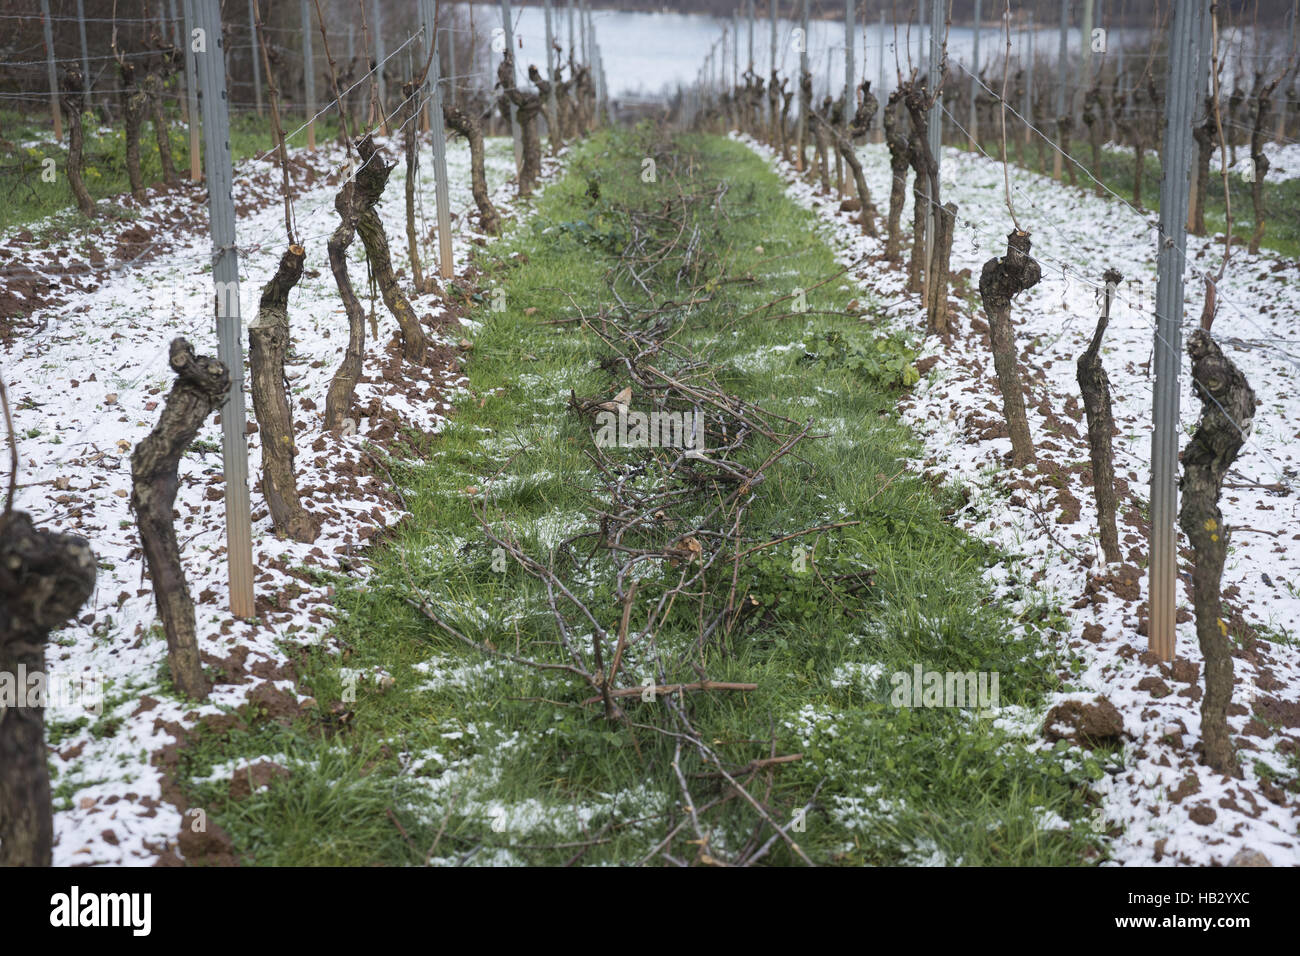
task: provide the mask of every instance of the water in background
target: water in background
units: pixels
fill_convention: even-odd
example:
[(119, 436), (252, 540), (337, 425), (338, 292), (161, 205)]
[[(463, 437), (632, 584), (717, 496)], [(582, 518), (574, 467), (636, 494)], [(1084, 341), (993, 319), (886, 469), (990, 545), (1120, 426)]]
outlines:
[[(612, 97), (656, 96), (694, 83), (705, 58), (727, 28), (726, 82), (732, 79), (732, 21), (699, 14), (627, 12), (594, 10), (592, 15)], [(882, 32), (878, 19), (866, 24), (859, 22), (853, 51), (858, 75), (879, 85), (883, 55), (885, 93), (897, 86), (897, 74), (922, 65), (930, 34), (914, 24), (887, 25)], [(810, 20), (808, 48), (817, 97), (829, 87), (836, 96), (844, 91), (844, 22)], [(528, 63), (545, 63), (545, 16), (539, 4), (512, 9), (518, 76), (524, 82)], [(1059, 46), (1059, 31), (1047, 26), (1030, 34), (1012, 28), (1012, 57), (1028, 56), (1031, 43), (1039, 62), (1054, 62)], [(799, 60), (794, 31), (800, 24), (778, 19), (777, 66), (783, 75), (792, 76)], [(1007, 45), (1003, 28), (990, 22), (980, 29), (980, 58), (985, 67), (1000, 61)], [(753, 54), (756, 71), (765, 78), (770, 71), (771, 21), (761, 18), (754, 23)], [(970, 67), (975, 30), (953, 26), (948, 37), (949, 59)], [(500, 5), (474, 4), (474, 21), (486, 52), (492, 29), (500, 27)], [(554, 27), (566, 59), (569, 43), (567, 1), (555, 0)], [(746, 20), (740, 19), (740, 69), (749, 63), (750, 38)], [(1080, 50), (1080, 31), (1074, 28), (1067, 37), (1072, 54)], [(1124, 31), (1129, 42), (1136, 42), (1143, 31)], [(1000, 82), (999, 76), (985, 78), (991, 87)]]

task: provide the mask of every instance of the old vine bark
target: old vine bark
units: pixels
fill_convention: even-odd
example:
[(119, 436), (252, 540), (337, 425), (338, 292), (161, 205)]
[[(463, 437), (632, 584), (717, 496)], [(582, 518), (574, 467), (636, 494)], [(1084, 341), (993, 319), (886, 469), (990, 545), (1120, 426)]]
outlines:
[(291, 245), (283, 255), (276, 273), (262, 290), (257, 317), (248, 325), (249, 345), (250, 388), (262, 446), (262, 488), (277, 534), (302, 542), (314, 542), (319, 530), (318, 522), (302, 507), (296, 485), (293, 417), (285, 382), (284, 365), (290, 341), (289, 320), (287, 308), (288, 296), (301, 278), (305, 256), (303, 246)]
[(1248, 249), (1252, 255), (1257, 254), (1265, 234), (1266, 206), (1263, 193), (1263, 182), (1271, 164), (1263, 149), (1269, 135), (1266, 128), (1271, 110), (1271, 98), (1280, 80), (1280, 76), (1269, 84), (1257, 83), (1259, 90), (1257, 96), (1250, 142), (1252, 164), (1251, 197), (1255, 223)]
[(846, 135), (819, 114), (815, 114), (815, 119), (825, 126), (825, 134), (832, 139), (853, 177), (860, 206), (859, 222), (865, 235), (874, 237), (878, 235), (876, 221), (877, 211), (872, 201), (861, 163), (856, 154), (854, 141), (865, 137), (870, 127), (870, 121), (878, 106), (877, 100), (870, 92), (870, 81), (862, 83), (863, 97), (848, 128)]
[(939, 207), (936, 226), (931, 268), (927, 275), (927, 332), (945, 336), (949, 332), (948, 301), (951, 255), (957, 208), (956, 203), (948, 202)]
[(1122, 561), (1117, 534), (1116, 516), (1117, 504), (1115, 486), (1112, 439), (1114, 423), (1108, 377), (1100, 357), (1100, 348), (1108, 323), (1114, 290), (1124, 278), (1117, 270), (1109, 269), (1102, 275), (1105, 282), (1103, 310), (1089, 348), (1077, 359), (1077, 378), (1084, 402), (1088, 425), (1089, 448), (1092, 467), (1094, 496), (1098, 512), (1099, 531), (1103, 553), (1107, 564)]
[(983, 267), (978, 288), (989, 320), (991, 347), (1012, 445), (1014, 467), (1023, 467), (1035, 460), (1035, 451), (1029, 430), (1010, 308), (1013, 297), (1037, 284), (1041, 278), (1041, 267), (1030, 255), (1031, 242), (1028, 233), (1015, 229), (1008, 235), (1007, 255), (987, 260)]
[(162, 95), (166, 82), (180, 61), (179, 52), (169, 44), (164, 45), (155, 37), (158, 54), (156, 60), (151, 57), (152, 65), (143, 82), (143, 89), (148, 97), (150, 114), (158, 148), (163, 181), (169, 184), (176, 182), (179, 178), (174, 165), (170, 141), (170, 133), (165, 114)]
[(325, 423), (330, 430), (343, 428), (352, 404), (355, 387), (362, 370), (365, 342), (365, 313), (350, 280), (347, 264), (347, 251), (356, 235), (358, 221), (365, 207), (368, 190), (362, 187), (363, 181), (369, 183), (376, 178), (381, 179), (377, 189), (381, 192), (389, 172), (382, 162), (364, 163), (354, 177), (346, 182), (335, 197), (335, 207), (341, 221), (327, 242), (328, 257), (348, 320), (349, 338), (343, 360), (331, 381), (326, 400)]
[(922, 294), (926, 291), (924, 287), (926, 230), (929, 219), (926, 191), (926, 174), (924, 166), (923, 149), (924, 133), (912, 128), (908, 136), (908, 159), (913, 172), (913, 223), (912, 246), (908, 267), (908, 291)]
[(1213, 98), (1206, 98), (1206, 117), (1204, 122), (1193, 128), (1193, 136), (1197, 146), (1197, 156), (1194, 188), (1191, 193), (1189, 231), (1198, 236), (1206, 235), (1205, 210), (1212, 155), (1217, 145), (1218, 127), (1215, 116), (1214, 103)]
[[(466, 138), (471, 153), (471, 178), (472, 194), (479, 212), (480, 227), (487, 235), (497, 235), (500, 230), (500, 216), (491, 200), (486, 181), (484, 158), (484, 142), (481, 126), (477, 118), (456, 107), (446, 107), (443, 113), (448, 127)], [(579, 119), (573, 115), (573, 122), (578, 125)]]
[(541, 99), (537, 94), (524, 92), (518, 89), (514, 76), (514, 60), (512, 51), (507, 50), (498, 68), (498, 78), (505, 96), (516, 108), (520, 131), (523, 159), (518, 178), (518, 195), (522, 197), (531, 195), (541, 175), (541, 155), (540, 138), (537, 126), (537, 117), (541, 111)]
[(377, 282), (386, 306), (396, 319), (400, 328), (404, 359), (417, 364), (422, 363), (427, 341), (419, 319), (396, 279), (388, 243), (382, 222), (374, 208), (380, 197), (395, 164), (386, 164), (368, 135), (358, 145), (358, 153), (362, 160), (364, 170), (371, 171), (364, 178), (359, 171), (356, 182), (359, 188), (362, 204), (357, 211), (356, 228), (366, 250), (372, 272)]
[(148, 106), (149, 95), (136, 86), (134, 67), (127, 63), (120, 63), (121, 88), (125, 143), (125, 160), (132, 196), (138, 202), (144, 202), (145, 196), (141, 168), (140, 139), (144, 116)]
[(205, 699), (211, 687), (203, 672), (196, 638), (194, 610), (181, 562), (173, 522), (173, 507), (178, 485), (177, 468), (180, 457), (193, 440), (204, 420), (222, 403), (231, 383), (225, 365), (213, 357), (195, 355), (192, 346), (183, 338), (175, 338), (170, 345), (170, 364), (177, 377), (154, 430), (135, 447), (131, 458), (133, 483), (131, 502), (140, 532), (141, 544), (167, 640), (172, 681), (177, 690), (193, 699)]
[(61, 104), (67, 123), (69, 134), (67, 173), (70, 189), (81, 213), (87, 217), (97, 216), (97, 208), (84, 183), (82, 173), (84, 141), (82, 121), (82, 113), (84, 109), (84, 79), (79, 70), (72, 68), (64, 72), (61, 83), (62, 93)]
[(81, 537), (35, 529), (29, 515), (17, 510), (0, 514), (0, 680), (8, 678), (14, 699), (6, 701), (7, 691), (0, 685), (0, 866), (50, 866), (52, 861), (53, 825), (44, 726), (45, 687), (36, 699), (29, 699), (34, 680), (45, 680), (45, 644), (51, 630), (62, 626), (76, 614), (94, 590), (97, 564), (88, 542)]
[(542, 101), (545, 105), (544, 113), (547, 119), (549, 146), (552, 155), (556, 155), (563, 144), (563, 139), (558, 115), (559, 109), (559, 103), (558, 96), (552, 99), (552, 84), (542, 76), (535, 64), (530, 64), (528, 68), (529, 79), (538, 90)]
[(1179, 522), (1194, 550), (1193, 591), (1198, 641), (1205, 661), (1205, 693), (1201, 703), (1203, 760), (1217, 772), (1236, 776), (1240, 773), (1226, 717), (1233, 686), (1233, 661), (1221, 604), (1220, 586), (1229, 538), (1217, 503), (1224, 478), (1240, 451), (1256, 407), (1255, 395), (1240, 370), (1225, 356), (1209, 334), (1198, 328), (1190, 336), (1187, 348), (1191, 358), (1194, 389), (1202, 403), (1201, 422), (1182, 455), (1184, 473), (1180, 485), (1182, 493)]
[(885, 255), (891, 262), (899, 259), (901, 244), (901, 216), (906, 198), (907, 175), (910, 164), (908, 138), (898, 127), (898, 109), (902, 94), (901, 90), (896, 90), (890, 95), (884, 110), (882, 120), (884, 126), (885, 140), (890, 154), (891, 184), (887, 234)]

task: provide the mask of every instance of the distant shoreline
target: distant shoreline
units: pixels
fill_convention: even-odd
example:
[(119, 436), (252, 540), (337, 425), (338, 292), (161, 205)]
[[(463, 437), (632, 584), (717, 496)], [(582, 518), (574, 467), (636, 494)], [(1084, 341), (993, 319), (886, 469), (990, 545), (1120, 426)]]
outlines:
[[(615, 2), (591, 2), (592, 11), (713, 15), (720, 20), (729, 20), (743, 0), (674, 0), (671, 4), (650, 0), (615, 0)], [(1107, 10), (1105, 25), (1109, 28), (1145, 28), (1151, 26), (1151, 16), (1131, 12), (1121, 20)], [(953, 27), (974, 28), (973, 8), (974, 0), (955, 0), (955, 11), (951, 21)], [(1289, 3), (1279, 16), (1251, 19), (1252, 24), (1265, 29), (1289, 25)], [(915, 0), (898, 0), (896, 6), (899, 25), (908, 22), (907, 15), (915, 22)], [(1047, 4), (1034, 4), (1043, 8), (1036, 19), (1041, 29), (1054, 29), (1059, 22), (1054, 6), (1050, 14), (1045, 13)], [(843, 5), (837, 3), (835, 12), (810, 10), (810, 19), (831, 22), (843, 20)], [(781, 0), (778, 4), (779, 16), (787, 20), (796, 15), (800, 0)], [(756, 19), (766, 21), (770, 8), (770, 0), (754, 0)], [(879, 21), (879, 10), (873, 8), (864, 12), (863, 4), (859, 4), (858, 14), (860, 23), (865, 19), (870, 22)], [(982, 20), (986, 27), (999, 22), (999, 17), (986, 15)], [(1002, 5), (985, 2), (985, 12)], [(566, 0), (556, 0), (557, 6), (563, 6)], [(1231, 14), (1236, 18), (1240, 16), (1240, 9)], [(1078, 23), (1074, 22), (1071, 29), (1078, 29)], [(1018, 2), (1017, 7), (1023, 9), (1024, 4)]]

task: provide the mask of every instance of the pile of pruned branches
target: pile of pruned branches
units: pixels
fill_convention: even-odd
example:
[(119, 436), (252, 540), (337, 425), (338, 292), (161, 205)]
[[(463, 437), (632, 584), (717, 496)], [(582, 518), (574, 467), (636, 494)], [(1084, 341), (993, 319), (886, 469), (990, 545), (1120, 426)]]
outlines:
[[(775, 544), (828, 529), (815, 527), (770, 539), (749, 521), (776, 470), (811, 436), (811, 425), (786, 418), (728, 392), (708, 358), (679, 343), (698, 309), (713, 301), (721, 284), (745, 279), (726, 275), (711, 248), (708, 214), (725, 215), (727, 185), (717, 184), (691, 193), (682, 188), (654, 209), (620, 210), (627, 239), (605, 278), (616, 304), (589, 312), (575, 302), (580, 329), (598, 340), (614, 399), (570, 394), (568, 409), (588, 426), (591, 525), (542, 556), (529, 554), (505, 518), (477, 511), (485, 539), (542, 585), (554, 629), (511, 653), (462, 633), (412, 581), (410, 603), (444, 632), (485, 653), (561, 677), (568, 689), (597, 718), (625, 727), (649, 765), (671, 745), (671, 767), (680, 798), (664, 817), (664, 829), (644, 859), (746, 866), (761, 861), (781, 842), (792, 856), (811, 864), (788, 827), (801, 808), (777, 805), (773, 795), (775, 773), (802, 755), (777, 753), (776, 737), (757, 743), (749, 761), (727, 761), (698, 728), (694, 705), (708, 695), (758, 692), (757, 685), (715, 679), (710, 671), (765, 624), (764, 607), (746, 590), (752, 561)], [(719, 849), (714, 838), (738, 807), (748, 813), (747, 836)], [(675, 166), (687, 158), (658, 154), (659, 171), (676, 185)], [(593, 574), (607, 586), (592, 588)]]

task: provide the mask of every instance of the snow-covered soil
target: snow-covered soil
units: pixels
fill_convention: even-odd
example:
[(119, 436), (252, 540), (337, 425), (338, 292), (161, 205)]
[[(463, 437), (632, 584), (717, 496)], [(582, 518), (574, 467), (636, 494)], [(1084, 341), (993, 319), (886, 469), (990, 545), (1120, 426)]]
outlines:
[[(969, 532), (998, 546), (1012, 558), (987, 575), (991, 597), (1009, 600), (1014, 582), (1029, 582), (1068, 611), (1069, 631), (1063, 650), (1076, 669), (1050, 704), (1105, 697), (1120, 711), (1127, 739), (1121, 763), (1096, 784), (1114, 861), (1126, 864), (1225, 864), (1243, 847), (1264, 853), (1274, 865), (1300, 865), (1300, 800), (1268, 779), (1295, 780), (1300, 764), (1300, 346), (1295, 329), (1300, 307), (1300, 265), (1270, 253), (1252, 256), (1237, 248), (1221, 288), (1214, 335), (1246, 375), (1260, 401), (1248, 443), (1228, 478), (1220, 503), (1231, 535), (1223, 586), (1237, 681), (1230, 720), (1245, 775), (1240, 781), (1217, 775), (1199, 762), (1201, 657), (1191, 608), (1188, 551), (1182, 552), (1176, 660), (1170, 667), (1146, 653), (1146, 503), (1150, 470), (1156, 221), (1112, 200), (1012, 167), (1012, 197), (1021, 226), (1031, 232), (1044, 279), (1012, 303), (1039, 463), (1020, 473), (1006, 465), (1010, 449), (976, 285), (983, 262), (1005, 252), (1010, 225), (1000, 163), (959, 150), (943, 150), (943, 198), (959, 206), (952, 262), (957, 330), (949, 344), (933, 338), (925, 344), (922, 380), (901, 403), (902, 413), (925, 447), (914, 468), (964, 487), (970, 496), (956, 520)], [(1114, 400), (1116, 470), (1123, 563), (1107, 566), (1100, 554), (1084, 417), (1075, 364), (1094, 332), (1103, 271), (1113, 266), (1125, 274), (1102, 350)], [(883, 239), (867, 238), (835, 197), (822, 197), (762, 145), (742, 137), (780, 168), (793, 198), (818, 212), (850, 275), (895, 326), (918, 334), (925, 326), (924, 311), (899, 267), (882, 259)], [(1191, 236), (1187, 254), (1187, 332), (1199, 321), (1204, 271), (1217, 271), (1221, 245)], [(885, 214), (891, 176), (884, 146), (866, 146), (860, 151), (872, 196)], [(1180, 423), (1185, 443), (1200, 414), (1184, 355)], [(1022, 729), (1029, 746), (1050, 746), (1041, 736), (1044, 713), (1004, 722)]]
[[(462, 379), (458, 352), (466, 333), (441, 294), (422, 295), (411, 300), (431, 339), (424, 369), (403, 368), (393, 319), (377, 297), (378, 343), (371, 338), (354, 405), (363, 411), (354, 436), (323, 431), (324, 397), (348, 339), (347, 324), (326, 254), (343, 151), (333, 146), (293, 153), (298, 240), (308, 249), (304, 278), (289, 300), (292, 343), (288, 370), (297, 434), (297, 474), (306, 507), (322, 519), (322, 532), (312, 545), (276, 539), (258, 484), (261, 454), (257, 433), (248, 436), (258, 619), (240, 622), (227, 612), (221, 429), (210, 418), (180, 465), (176, 529), (196, 611), (200, 652), (219, 679), (208, 701), (192, 707), (160, 691), (167, 679), (166, 650), (129, 505), (130, 451), (152, 428), (173, 379), (166, 360), (169, 340), (183, 334), (205, 355), (216, 351), (205, 193), (192, 187), (156, 192), (136, 222), (105, 226), (98, 235), (35, 241), (43, 223), (0, 238), (7, 259), (0, 290), (34, 276), (45, 301), (0, 350), (21, 452), (17, 507), (31, 513), (37, 525), (87, 536), (100, 563), (96, 590), (77, 622), (55, 633), (47, 650), (49, 677), (67, 689), (47, 711), (55, 808), (55, 864), (150, 864), (177, 851), (183, 807), (158, 764), (183, 729), (254, 700), (275, 715), (304, 705), (293, 683), (293, 647), (320, 641), (330, 628), (329, 590), (311, 580), (311, 569), (367, 573), (357, 549), (404, 514), (374, 457), (399, 428), (438, 432)], [(235, 178), (242, 315), (254, 317), (261, 288), (274, 272), (285, 241), (278, 169), (268, 161), (239, 163)], [(467, 146), (456, 140), (447, 149), (456, 272), (463, 275), (475, 234)], [(380, 206), (398, 275), (409, 277), (401, 162)], [(511, 212), (513, 161), (509, 141), (488, 142), (487, 176), (500, 211)], [(436, 274), (432, 172), (424, 149), (418, 193), (426, 197), (420, 224), (426, 273)], [(351, 280), (368, 308), (370, 293), (362, 243), (350, 247)], [(397, 143), (379, 141), (390, 162), (401, 157)]]
[[(1270, 162), (1265, 177), (1266, 182), (1282, 182), (1300, 177), (1300, 143), (1290, 142), (1279, 143), (1269, 142), (1263, 146), (1264, 155)], [(1237, 148), (1236, 152), (1237, 162), (1231, 166), (1231, 173), (1243, 176), (1250, 175), (1252, 166), (1250, 145), (1244, 145)], [(1222, 169), (1220, 150), (1216, 147), (1211, 158), (1211, 170), (1213, 175), (1221, 175)], [(1133, 148), (1125, 144), (1107, 143), (1105, 148), (1112, 151), (1133, 154)]]
[[(1269, 167), (1265, 176), (1265, 182), (1280, 182), (1300, 178), (1300, 143), (1288, 142), (1286, 143), (1265, 143), (1263, 149), (1264, 156), (1269, 160)], [(1249, 147), (1242, 147), (1237, 149), (1237, 161), (1230, 171), (1243, 176), (1250, 175), (1252, 165)], [(1216, 171), (1222, 168), (1219, 150), (1216, 149), (1211, 159), (1211, 168)]]

